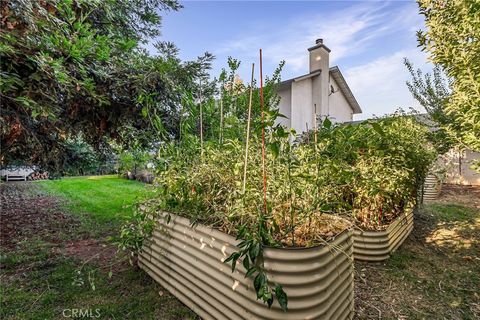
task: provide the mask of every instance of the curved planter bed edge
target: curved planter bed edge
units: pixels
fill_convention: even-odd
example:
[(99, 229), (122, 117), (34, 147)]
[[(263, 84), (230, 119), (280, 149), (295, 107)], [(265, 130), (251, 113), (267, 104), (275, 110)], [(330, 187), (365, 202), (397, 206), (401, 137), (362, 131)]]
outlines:
[(442, 183), (440, 179), (436, 176), (433, 174), (429, 174), (426, 178), (424, 183), (423, 190), (423, 200), (427, 202), (436, 200), (439, 196), (441, 192), (442, 187)]
[(386, 230), (378, 231), (365, 231), (357, 229), (354, 230), (354, 258), (357, 260), (373, 262), (380, 262), (388, 259), (393, 252), (403, 243), (413, 229), (413, 220), (414, 210), (408, 210), (391, 223)]
[(245, 277), (245, 271), (239, 260), (235, 272), (231, 273), (231, 264), (222, 263), (230, 254), (238, 249), (235, 245), (240, 242), (229, 235), (201, 224), (191, 227), (188, 219), (172, 214), (171, 221), (167, 224), (164, 218), (160, 218), (151, 239), (145, 242), (139, 257), (139, 266), (144, 270), (156, 281), (201, 317), (206, 320), (221, 319), (263, 319), (268, 320), (289, 319), (353, 319), (353, 230), (346, 230), (338, 235), (326, 245), (309, 248), (264, 248), (264, 264), (269, 280), (281, 284), (288, 296), (288, 312), (283, 312), (276, 301), (270, 309), (257, 299), (252, 280)]

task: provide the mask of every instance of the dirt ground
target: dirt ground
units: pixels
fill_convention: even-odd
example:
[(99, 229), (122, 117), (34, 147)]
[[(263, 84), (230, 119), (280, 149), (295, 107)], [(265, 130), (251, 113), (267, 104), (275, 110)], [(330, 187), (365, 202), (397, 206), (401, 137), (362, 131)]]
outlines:
[[(93, 238), (82, 225), (82, 218), (66, 212), (61, 200), (37, 191), (30, 183), (0, 184), (1, 246), (2, 258), (0, 265), (2, 287), (7, 298), (2, 300), (1, 319), (54, 318), (59, 310), (45, 311), (60, 305), (72, 305), (79, 299), (84, 299), (92, 305), (100, 305), (105, 314), (112, 314), (104, 318), (118, 318), (117, 312), (135, 313), (138, 319), (194, 319), (194, 315), (184, 306), (140, 271), (132, 267), (115, 254), (116, 248), (103, 239)], [(355, 262), (355, 301), (356, 319), (480, 319), (480, 187), (445, 186), (438, 201), (426, 204), (415, 217), (415, 227), (408, 239), (385, 263), (375, 264)], [(86, 265), (96, 272), (104, 275), (113, 269), (115, 275), (112, 279), (98, 282), (96, 291), (86, 288), (71, 294), (71, 274), (78, 271), (78, 265)], [(40, 278), (36, 273), (45, 271), (45, 275)]]
[(65, 201), (47, 194), (30, 182), (0, 183), (0, 290), (1, 294), (0, 319), (63, 319), (62, 312), (71, 309), (100, 310), (101, 315), (100, 319), (122, 319), (126, 318), (143, 319), (196, 319), (196, 315), (157, 284), (138, 268), (130, 265), (126, 256), (117, 252), (117, 248), (105, 236), (97, 237), (110, 232), (113, 236), (118, 230), (107, 230), (94, 221), (88, 221), (88, 217), (68, 212), (65, 205)]
[(356, 319), (480, 319), (480, 187), (445, 185), (438, 200), (424, 205), (415, 218), (414, 229), (409, 237), (386, 263), (374, 264), (355, 262), (355, 299)]
[(60, 203), (56, 198), (32, 191), (29, 183), (2, 183), (0, 186), (0, 212), (1, 216), (0, 233), (0, 239), (2, 248), (9, 250), (15, 249), (16, 245), (35, 236), (54, 242), (58, 240), (59, 236), (58, 233), (68, 232), (73, 229), (78, 225), (78, 221), (71, 216), (66, 214), (59, 209)]

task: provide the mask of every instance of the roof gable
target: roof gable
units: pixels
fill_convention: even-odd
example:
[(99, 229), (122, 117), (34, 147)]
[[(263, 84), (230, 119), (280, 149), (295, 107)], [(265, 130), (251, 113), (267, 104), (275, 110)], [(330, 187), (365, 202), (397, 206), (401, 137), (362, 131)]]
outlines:
[[(345, 79), (339, 69), (337, 65), (329, 69), (329, 73), (339, 86), (340, 90), (345, 97), (349, 105), (353, 111), (353, 114), (358, 114), (363, 112), (361, 108), (348, 85)], [(318, 76), (321, 74), (321, 70), (316, 70), (316, 71), (294, 78), (283, 81), (278, 84), (278, 91), (289, 89), (292, 83)]]
[(343, 93), (353, 111), (354, 114), (362, 113), (360, 106), (357, 101), (347, 83), (345, 79), (339, 69), (338, 66), (334, 66), (329, 69), (330, 74), (333, 79), (335, 80), (339, 87), (341, 92)]

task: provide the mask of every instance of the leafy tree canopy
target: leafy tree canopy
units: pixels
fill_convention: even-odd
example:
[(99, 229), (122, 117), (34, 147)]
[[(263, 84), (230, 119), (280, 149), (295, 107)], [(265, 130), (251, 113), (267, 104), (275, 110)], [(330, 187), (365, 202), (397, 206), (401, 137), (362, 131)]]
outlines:
[(479, 40), (480, 32), (480, 2), (476, 0), (417, 0), (420, 8), (420, 13), (425, 16), (426, 31), (418, 31), (417, 36), (420, 46), (429, 53), (432, 61), (442, 67), (448, 77), (452, 79), (452, 92), (445, 105), (446, 114), (453, 119), (449, 128), (452, 133), (461, 143), (474, 150), (480, 150), (480, 44)]
[[(429, 139), (434, 145), (436, 149), (439, 153), (444, 153), (451, 149), (454, 145), (458, 144), (454, 136), (452, 136), (450, 128), (456, 123), (451, 115), (447, 114), (446, 107), (451, 94), (451, 82), (445, 75), (440, 66), (435, 65), (432, 73), (423, 73), (421, 69), (415, 70), (412, 63), (409, 60), (405, 59), (404, 63), (412, 77), (411, 81), (407, 81), (407, 87), (414, 97), (426, 110), (428, 115), (428, 119), (424, 119), (423, 123), (430, 127)], [(460, 128), (455, 129), (460, 130)]]
[(108, 149), (108, 142), (113, 141), (120, 145), (127, 146), (133, 141), (145, 144), (178, 135), (179, 111), (182, 104), (192, 103), (193, 99), (191, 92), (196, 92), (197, 78), (205, 74), (213, 57), (207, 53), (194, 61), (182, 62), (178, 57), (178, 49), (171, 43), (157, 43), (158, 54), (152, 56), (142, 46), (151, 38), (158, 35), (161, 21), (160, 13), (165, 10), (177, 10), (181, 7), (176, 0), (137, 0), (133, 1), (69, 0), (36, 1), (32, 0), (2, 1), (0, 7), (1, 15), (0, 48), (1, 70), (0, 84), (1, 92), (1, 163), (6, 164), (16, 160), (37, 164), (53, 169), (60, 167), (65, 153), (65, 142), (81, 134), (83, 140), (98, 150)]

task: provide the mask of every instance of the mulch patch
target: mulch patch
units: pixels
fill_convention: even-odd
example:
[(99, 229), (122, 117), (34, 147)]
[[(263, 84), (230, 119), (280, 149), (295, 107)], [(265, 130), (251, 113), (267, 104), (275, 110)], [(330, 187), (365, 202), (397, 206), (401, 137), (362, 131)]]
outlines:
[(480, 186), (467, 185), (463, 185), (443, 184), (441, 193), (439, 197), (435, 202), (448, 203), (454, 202), (459, 203), (474, 208), (480, 209)]
[(78, 218), (64, 212), (64, 206), (61, 200), (55, 197), (42, 193), (38, 186), (29, 182), (0, 183), (0, 240), (2, 250), (7, 251), (16, 250), (19, 243), (26, 240), (39, 239), (54, 245), (54, 252), (78, 259), (84, 262), (90, 262), (105, 268), (115, 266), (115, 270), (126, 264), (119, 261), (119, 257), (116, 256), (116, 246), (94, 239), (72, 239), (81, 223)]
[(0, 242), (3, 250), (14, 250), (19, 242), (30, 239), (34, 237), (50, 242), (56, 243), (60, 242), (57, 235), (61, 232), (70, 232), (79, 224), (78, 220), (62, 211), (60, 201), (54, 197), (41, 193), (36, 186), (28, 182), (10, 182), (0, 184)]

